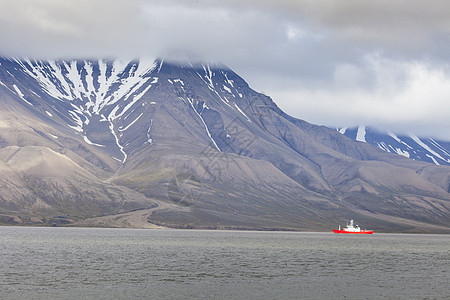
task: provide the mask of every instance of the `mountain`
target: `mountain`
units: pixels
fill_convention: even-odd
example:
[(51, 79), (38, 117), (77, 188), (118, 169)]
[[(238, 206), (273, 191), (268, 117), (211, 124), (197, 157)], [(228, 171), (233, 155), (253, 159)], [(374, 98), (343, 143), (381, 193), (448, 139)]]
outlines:
[(0, 59), (0, 182), (3, 187), (0, 193), (0, 221), (6, 223), (68, 223), (100, 226), (107, 220), (126, 220), (117, 227), (144, 219), (156, 225), (181, 228), (215, 228), (297, 230), (327, 230), (352, 218), (375, 230), (411, 232), (450, 232), (450, 167), (421, 162), (385, 152), (367, 143), (357, 142), (329, 128), (314, 125), (287, 115), (268, 97), (251, 89), (245, 81), (230, 69), (220, 65), (167, 62), (162, 60), (60, 60)]
[(352, 128), (340, 128), (338, 131), (348, 137), (361, 142), (365, 142), (375, 146), (387, 152), (394, 153), (419, 161), (423, 161), (433, 163), (437, 165), (450, 165), (450, 141), (441, 141), (431, 138), (420, 138), (415, 135), (399, 135), (389, 132), (381, 132), (373, 128), (362, 125), (361, 126)]

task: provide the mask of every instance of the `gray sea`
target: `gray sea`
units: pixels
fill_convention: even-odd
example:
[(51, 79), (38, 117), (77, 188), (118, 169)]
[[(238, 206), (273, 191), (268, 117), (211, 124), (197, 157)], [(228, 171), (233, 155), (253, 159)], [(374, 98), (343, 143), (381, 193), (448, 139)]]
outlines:
[(367, 235), (338, 235), (331, 233), (257, 232), (231, 231), (165, 230), (62, 228), (0, 227), (0, 299), (450, 299), (450, 235), (381, 234)]

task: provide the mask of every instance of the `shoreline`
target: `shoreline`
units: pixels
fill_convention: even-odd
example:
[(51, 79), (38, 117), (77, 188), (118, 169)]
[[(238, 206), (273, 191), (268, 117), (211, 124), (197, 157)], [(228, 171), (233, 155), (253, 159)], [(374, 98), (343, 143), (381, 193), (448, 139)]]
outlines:
[[(356, 236), (354, 235), (339, 235), (334, 233), (331, 229), (328, 231), (318, 231), (295, 229), (268, 229), (246, 228), (216, 228), (218, 229), (210, 228), (182, 228), (164, 227), (149, 223), (149, 224), (154, 226), (142, 227), (134, 227), (104, 226), (74, 225), (73, 224), (56, 226), (47, 225), (13, 224), (0, 224), (0, 227), (35, 228), (44, 228), (48, 229), (52, 228), (65, 229), (108, 229), (141, 230), (157, 230), (180, 231), (199, 231), (222, 232), (249, 232), (260, 233), (264, 232), (273, 233), (291, 233), (320, 234), (327, 234), (339, 236)], [(406, 232), (384, 231), (376, 231), (370, 236), (395, 234), (396, 235), (440, 235), (438, 236), (450, 235), (450, 228), (448, 232)]]

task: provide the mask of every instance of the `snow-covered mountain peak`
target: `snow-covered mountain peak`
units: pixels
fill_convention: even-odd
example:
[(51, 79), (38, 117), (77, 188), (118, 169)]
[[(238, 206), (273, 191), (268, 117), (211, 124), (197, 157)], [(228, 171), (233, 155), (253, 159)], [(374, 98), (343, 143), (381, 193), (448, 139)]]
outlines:
[[(143, 143), (152, 144), (155, 140), (151, 137), (150, 130), (155, 128), (154, 120), (140, 117), (152, 115), (157, 107), (181, 106), (191, 110), (204, 128), (204, 132), (214, 148), (221, 151), (221, 144), (214, 136), (228, 134), (221, 132), (215, 133), (210, 126), (217, 121), (214, 117), (214, 111), (225, 106), (232, 114), (237, 115), (251, 123), (251, 119), (247, 116), (243, 102), (248, 85), (238, 76), (226, 67), (210, 64), (193, 64), (165, 62), (161, 59), (150, 60), (146, 59), (134, 60), (117, 59), (113, 60), (48, 60), (16, 59), (1, 59), (7, 73), (0, 74), (0, 83), (5, 86), (14, 94), (18, 95), (27, 105), (39, 107), (41, 113), (52, 119), (59, 118), (69, 127), (82, 137), (86, 143), (99, 147), (114, 148), (112, 156), (123, 163), (127, 160), (130, 142), (126, 142), (127, 132), (137, 125), (149, 128)], [(167, 95), (169, 90), (177, 95), (162, 103), (157, 103), (151, 98)]]

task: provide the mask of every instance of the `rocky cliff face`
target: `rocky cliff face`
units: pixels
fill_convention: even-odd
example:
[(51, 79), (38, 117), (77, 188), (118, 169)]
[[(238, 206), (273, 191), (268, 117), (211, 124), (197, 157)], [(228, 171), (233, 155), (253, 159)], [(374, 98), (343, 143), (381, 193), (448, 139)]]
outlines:
[(152, 207), (164, 202), (172, 205), (162, 205), (149, 216), (150, 222), (177, 227), (220, 228), (256, 228), (326, 230), (348, 218), (355, 218), (368, 227), (398, 231), (448, 231), (450, 227), (449, 211), (450, 207), (450, 168), (413, 160), (384, 152), (366, 143), (357, 142), (331, 129), (313, 125), (291, 117), (282, 112), (270, 98), (251, 89), (246, 82), (231, 70), (222, 66), (170, 63), (161, 61), (109, 61), (103, 60), (45, 61), (2, 59), (0, 63), (0, 166), (0, 179), (4, 187), (0, 193), (0, 210), (6, 215), (51, 217), (60, 214), (67, 214), (73, 219), (98, 216)]

